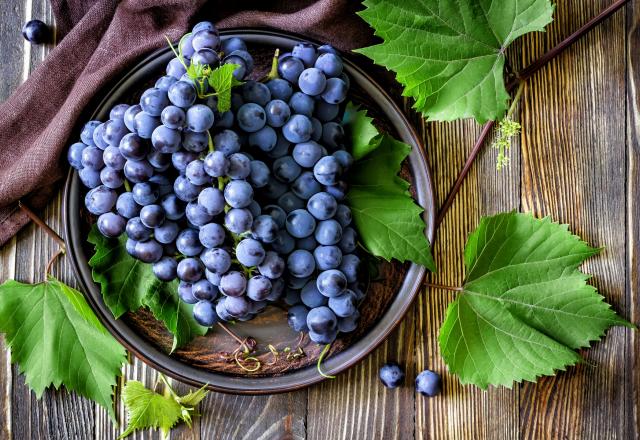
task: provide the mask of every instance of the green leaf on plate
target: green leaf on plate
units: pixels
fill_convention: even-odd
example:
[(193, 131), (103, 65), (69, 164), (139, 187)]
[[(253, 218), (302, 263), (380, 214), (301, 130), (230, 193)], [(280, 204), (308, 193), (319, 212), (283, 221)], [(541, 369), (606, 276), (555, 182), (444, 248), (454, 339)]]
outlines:
[(346, 106), (342, 122), (347, 136), (347, 145), (351, 145), (351, 153), (355, 161), (359, 160), (378, 148), (383, 137), (373, 123), (373, 119), (367, 115), (367, 111), (349, 101)]
[(398, 175), (402, 163), (411, 151), (411, 147), (384, 134), (377, 149), (363, 159), (356, 162), (349, 173), (350, 188), (347, 198), (360, 239), (369, 252), (388, 261), (393, 258), (403, 262), (408, 260), (435, 271), (435, 265), (431, 252), (429, 243), (425, 235), (425, 225), (422, 215), (423, 209), (415, 203), (408, 190), (410, 184)]
[(102, 326), (80, 292), (49, 276), (48, 281), (37, 284), (26, 284), (10, 280), (0, 285), (0, 332), (5, 333), (7, 344), (11, 352), (12, 362), (19, 364), (19, 371), (25, 375), (27, 384), (40, 398), (44, 390), (52, 384), (57, 390), (61, 385), (96, 402), (106, 408), (110, 416), (115, 420), (112, 402), (113, 388), (116, 384), (116, 379), (121, 373), (121, 367), (126, 361), (126, 351)]
[(551, 375), (581, 360), (575, 349), (589, 346), (591, 341), (600, 339), (606, 329), (616, 325), (634, 327), (613, 311), (594, 287), (586, 283), (589, 277), (577, 268), (583, 261), (600, 252), (569, 232), (567, 225), (554, 224), (549, 218), (537, 219), (528, 214), (511, 212), (483, 218), (475, 232), (470, 235), (465, 250), (466, 279), (462, 292), (448, 308), (439, 338), (441, 352), (451, 372), (457, 374), (463, 384), (474, 384), (482, 388), (492, 385), (511, 386), (514, 381), (535, 381), (540, 375)]
[(218, 101), (218, 111), (221, 113), (228, 111), (231, 107), (231, 92), (233, 87), (244, 84), (233, 76), (233, 72), (239, 67), (237, 64), (223, 64), (223, 65), (211, 71), (208, 76), (209, 85), (215, 90)]
[(94, 281), (100, 284), (103, 299), (116, 319), (128, 311), (135, 311), (142, 307), (147, 307), (158, 320), (162, 321), (174, 336), (172, 351), (190, 341), (196, 336), (205, 334), (208, 329), (197, 324), (192, 315), (192, 306), (183, 302), (177, 294), (178, 281), (174, 281), (169, 283), (163, 282), (156, 278), (152, 271), (151, 265), (135, 259), (128, 254), (125, 247), (126, 239), (123, 234), (118, 240), (109, 239), (101, 235), (94, 226), (87, 240), (95, 246), (95, 252), (89, 261)]
[(405, 86), (403, 95), (415, 98), (414, 107), (430, 120), (449, 120), (473, 117), (480, 123), (501, 118), (506, 110), (509, 97), (504, 82), (505, 49), (517, 38), (529, 32), (542, 31), (546, 25), (552, 21), (553, 7), (549, 0), (498, 1), (494, 0), (462, 0), (449, 2), (437, 0), (364, 0), (366, 9), (358, 13), (384, 41), (376, 45), (356, 50), (372, 59), (376, 63), (396, 72), (396, 79)]

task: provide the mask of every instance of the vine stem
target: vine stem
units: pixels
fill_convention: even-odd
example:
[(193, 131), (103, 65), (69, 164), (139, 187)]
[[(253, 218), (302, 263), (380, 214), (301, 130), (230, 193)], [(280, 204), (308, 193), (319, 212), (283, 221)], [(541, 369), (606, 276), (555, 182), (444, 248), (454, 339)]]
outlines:
[[(507, 89), (510, 93), (516, 86), (520, 86), (529, 79), (532, 75), (543, 67), (591, 30), (618, 10), (628, 2), (628, 0), (617, 0), (610, 5), (573, 33), (540, 57), (516, 74), (514, 79), (507, 84)], [(494, 125), (494, 121), (490, 121), (485, 124), (453, 186), (438, 213), (435, 224), (436, 229), (439, 227), (444, 217), (450, 208), (466, 177), (472, 165), (485, 144), (485, 142)]]
[(459, 292), (463, 290), (461, 287), (458, 287), (443, 285), (435, 283), (424, 282), (423, 284), (424, 286), (433, 288)]
[(238, 336), (225, 325), (219, 322), (218, 321), (218, 325), (228, 334), (235, 340), (239, 343), (241, 347), (243, 347), (248, 350), (249, 349), (245, 341)]
[(22, 201), (18, 201), (18, 207), (37, 225), (55, 241), (59, 244), (60, 247), (63, 253), (66, 247), (64, 240), (40, 218), (26, 205)]
[(326, 344), (321, 353), (317, 361), (317, 370), (320, 375), (326, 378), (331, 379), (335, 379), (335, 376), (326, 373), (322, 371), (321, 365), (324, 359), (330, 350), (331, 344)]
[(208, 149), (209, 153), (212, 153), (216, 150), (215, 149), (213, 142), (212, 137), (209, 130), (207, 130), (208, 142)]
[(47, 278), (51, 273), (51, 269), (53, 264), (57, 258), (65, 253), (65, 252), (64, 248), (59, 248), (52, 256), (47, 263), (45, 270), (45, 281)]
[(494, 121), (488, 121), (483, 127), (480, 135), (476, 141), (473, 148), (456, 180), (445, 201), (440, 209), (436, 218), (435, 227), (437, 229), (450, 208), (468, 173), (478, 154), (484, 145), (485, 140), (495, 124)]
[(278, 65), (279, 53), (280, 49), (276, 47), (272, 61), (271, 67), (269, 73), (260, 81), (262, 82), (266, 82), (270, 80), (278, 78), (278, 69), (277, 71)]
[(174, 389), (173, 388), (164, 374), (160, 373), (158, 373), (158, 378), (157, 380), (161, 381), (165, 386), (168, 391), (173, 397), (177, 398), (178, 396)]
[(617, 0), (594, 17), (572, 34), (563, 40), (557, 45), (523, 69), (517, 74), (515, 79), (508, 84), (508, 88), (513, 88), (518, 81), (527, 79), (540, 69), (587, 33), (609, 17), (628, 2), (630, 0)]
[(524, 81), (520, 81), (515, 95), (509, 108), (505, 116), (505, 118), (510, 118), (513, 114), (522, 95), (524, 89), (525, 81), (523, 80)]

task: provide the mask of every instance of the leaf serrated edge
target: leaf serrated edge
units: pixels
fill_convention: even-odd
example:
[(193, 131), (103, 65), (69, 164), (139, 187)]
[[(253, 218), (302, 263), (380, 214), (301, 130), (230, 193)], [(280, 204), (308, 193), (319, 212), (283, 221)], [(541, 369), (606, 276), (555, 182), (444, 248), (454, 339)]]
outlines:
[[(612, 305), (606, 302), (606, 298), (600, 294), (596, 287), (585, 283), (594, 275), (582, 272), (578, 268), (587, 259), (600, 253), (605, 247), (592, 247), (578, 235), (571, 232), (569, 224), (555, 221), (549, 215), (538, 219), (530, 213), (523, 213), (514, 210), (507, 212), (499, 213), (495, 215), (482, 217), (477, 228), (470, 234), (465, 249), (465, 266), (468, 271), (467, 251), (472, 241), (477, 241), (482, 228), (488, 228), (487, 223), (499, 217), (516, 216), (534, 222), (556, 226), (566, 233), (568, 238), (586, 247), (588, 251), (584, 252), (585, 256), (581, 261), (573, 266), (576, 272), (584, 277), (585, 286), (591, 288), (594, 299), (598, 299), (607, 306), (605, 310), (613, 312), (613, 318), (593, 318), (609, 322), (608, 326), (604, 328), (597, 334), (587, 340), (580, 346), (572, 347), (562, 344), (551, 337), (541, 332), (546, 337), (560, 344), (575, 355), (575, 360), (560, 367), (554, 368), (551, 374), (541, 373), (528, 377), (495, 383), (489, 383), (489, 381), (476, 381), (472, 378), (467, 379), (461, 376), (461, 369), (454, 366), (449, 358), (450, 354), (446, 348), (451, 327), (458, 323), (458, 318), (448, 319), (465, 294), (472, 294), (476, 292), (466, 290), (467, 281), (463, 285), (463, 291), (456, 299), (447, 306), (444, 319), (438, 335), (438, 344), (448, 369), (459, 378), (461, 384), (466, 385), (471, 384), (485, 390), (490, 386), (504, 386), (511, 389), (514, 383), (520, 384), (524, 381), (536, 382), (539, 377), (555, 375), (557, 371), (566, 371), (567, 367), (573, 366), (582, 361), (582, 357), (575, 350), (592, 347), (592, 343), (600, 341), (613, 326), (621, 326), (636, 330), (637, 326), (623, 318), (615, 312)], [(521, 322), (523, 326), (529, 327), (538, 332), (535, 328), (524, 322), (512, 313), (508, 308), (504, 306), (503, 310), (515, 320)], [(499, 298), (490, 298), (499, 301)]]

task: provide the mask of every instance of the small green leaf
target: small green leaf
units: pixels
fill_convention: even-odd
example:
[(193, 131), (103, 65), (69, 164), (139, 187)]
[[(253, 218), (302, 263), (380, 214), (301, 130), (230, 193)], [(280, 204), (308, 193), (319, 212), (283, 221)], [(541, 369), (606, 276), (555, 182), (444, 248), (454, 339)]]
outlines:
[(421, 216), (423, 209), (416, 204), (408, 191), (409, 183), (398, 176), (402, 163), (411, 151), (411, 147), (386, 135), (381, 138), (380, 146), (365, 158), (356, 162), (349, 174), (350, 189), (347, 195), (347, 200), (352, 211), (354, 221), (361, 239), (368, 251), (389, 261), (394, 258), (401, 262), (408, 261), (420, 264), (433, 271), (435, 266), (428, 241), (425, 235), (425, 223)]
[(415, 98), (414, 107), (430, 120), (449, 120), (473, 117), (480, 123), (501, 118), (507, 108), (508, 95), (504, 83), (505, 50), (515, 39), (529, 32), (540, 31), (552, 20), (553, 6), (549, 0), (498, 1), (494, 0), (460, 0), (453, 2), (434, 0), (364, 0), (365, 10), (357, 13), (374, 28), (375, 34), (383, 39), (382, 43), (357, 50), (379, 64), (395, 72), (397, 80), (405, 86), (403, 95)]
[(351, 154), (355, 160), (360, 160), (374, 150), (378, 148), (382, 140), (382, 136), (373, 124), (373, 118), (367, 116), (366, 110), (361, 110), (359, 106), (348, 101), (344, 114), (342, 123), (345, 128), (348, 144), (351, 145)]
[(242, 82), (237, 80), (233, 75), (233, 73), (239, 66), (236, 64), (225, 64), (211, 71), (208, 77), (209, 84), (215, 91), (218, 101), (218, 111), (221, 113), (228, 111), (231, 107), (231, 92), (233, 87), (243, 84)]
[(166, 283), (157, 279), (152, 271), (151, 265), (142, 262), (131, 257), (126, 250), (126, 239), (123, 235), (119, 240), (110, 240), (101, 235), (95, 227), (90, 231), (88, 241), (95, 245), (95, 252), (89, 261), (89, 265), (92, 269), (93, 280), (100, 284), (103, 299), (116, 319), (128, 311), (135, 311), (142, 307), (148, 307), (157, 319), (163, 322), (169, 331), (174, 335), (172, 351), (190, 341), (196, 336), (205, 334), (208, 329), (197, 324), (192, 315), (192, 306), (181, 301), (177, 294), (178, 281)]
[(12, 362), (19, 364), (19, 371), (25, 375), (27, 384), (40, 398), (44, 390), (52, 384), (57, 390), (61, 385), (96, 402), (106, 408), (110, 416), (115, 420), (112, 400), (113, 388), (116, 384), (116, 379), (121, 373), (121, 367), (126, 361), (126, 351), (102, 326), (80, 292), (51, 277), (45, 282), (37, 284), (25, 284), (10, 280), (0, 285), (0, 332), (5, 333), (7, 344), (11, 352)]
[(206, 397), (208, 393), (207, 388), (206, 390), (207, 385), (205, 385), (196, 391), (190, 390), (188, 394), (184, 396), (179, 396), (177, 400), (181, 405), (186, 406), (195, 407)]
[(208, 66), (204, 64), (195, 63), (191, 63), (187, 68), (186, 72), (189, 78), (195, 80), (202, 78), (204, 75), (205, 66)]
[(444, 359), (452, 372), (458, 375), (462, 384), (472, 383), (484, 389), (489, 385), (502, 385), (510, 387), (514, 381), (535, 381), (540, 375), (550, 375), (580, 361), (580, 357), (574, 350), (583, 347), (588, 347), (591, 341), (600, 339), (606, 329), (614, 325), (633, 326), (617, 315), (597, 292), (596, 288), (585, 283), (589, 277), (578, 270), (580, 263), (599, 252), (569, 232), (567, 226), (553, 223), (547, 218), (539, 220), (530, 215), (511, 212), (483, 218), (475, 232), (470, 235), (465, 250), (466, 281), (461, 294), (449, 307), (439, 337), (440, 348)]
[(120, 435), (119, 439), (126, 437), (136, 430), (150, 428), (161, 429), (164, 439), (168, 438), (170, 429), (177, 424), (182, 417), (182, 406), (170, 396), (166, 396), (159, 394), (147, 389), (141, 382), (135, 381), (128, 381), (125, 386), (122, 393), (122, 397), (128, 412), (127, 423), (127, 429)]
[(128, 381), (123, 391), (123, 397), (128, 413), (128, 427), (119, 438), (124, 438), (137, 429), (158, 428), (162, 430), (164, 438), (168, 438), (169, 431), (180, 419), (191, 428), (192, 416), (199, 415), (196, 410), (198, 404), (207, 396), (206, 385), (195, 391), (191, 391), (185, 396), (177, 395), (164, 376), (159, 375), (166, 388), (162, 395), (150, 390), (146, 389), (142, 383), (135, 381)]

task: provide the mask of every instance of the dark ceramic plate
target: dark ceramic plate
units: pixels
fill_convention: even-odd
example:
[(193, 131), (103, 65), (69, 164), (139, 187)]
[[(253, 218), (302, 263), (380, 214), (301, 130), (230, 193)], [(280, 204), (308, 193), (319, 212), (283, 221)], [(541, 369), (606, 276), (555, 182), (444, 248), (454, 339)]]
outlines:
[[(87, 261), (93, 250), (86, 239), (92, 221), (82, 207), (85, 190), (75, 172), (70, 172), (66, 183), (63, 210), (66, 240), (73, 267), (92, 307), (105, 326), (126, 348), (152, 367), (174, 378), (195, 386), (206, 384), (213, 390), (241, 394), (263, 394), (290, 391), (321, 381), (315, 365), (321, 348), (304, 337), (301, 343), (299, 335), (288, 329), (285, 309), (272, 306), (252, 321), (233, 325), (233, 330), (241, 336), (253, 336), (258, 342), (256, 355), (263, 365), (257, 372), (248, 373), (227, 357), (238, 345), (218, 327), (169, 355), (172, 338), (161, 323), (157, 322), (150, 313), (144, 310), (127, 314), (116, 321), (102, 299), (99, 287), (93, 282)], [(355, 333), (341, 336), (332, 346), (322, 370), (335, 375), (355, 364), (381, 343), (404, 316), (419, 289), (425, 269), (414, 264), (380, 263), (375, 278), (370, 281), (367, 297), (361, 306), (361, 322)], [(426, 235), (432, 241), (434, 230), (434, 202), (431, 176), (419, 140), (408, 121), (386, 93), (367, 73), (355, 64), (351, 56), (345, 53), (345, 69), (351, 79), (352, 100), (364, 105), (380, 127), (413, 147), (402, 171), (403, 176), (412, 183), (413, 196), (425, 210)], [(155, 52), (138, 64), (112, 88), (98, 106), (91, 119), (106, 120), (111, 107), (119, 102), (131, 103), (137, 101), (141, 92), (163, 74), (165, 66), (174, 54), (167, 48)], [(238, 29), (221, 32), (223, 37), (239, 36), (246, 40), (259, 68), (254, 74), (261, 75), (266, 71), (275, 47), (285, 52), (304, 38), (275, 31)], [(280, 353), (287, 347), (294, 351), (300, 346), (306, 356), (287, 360), (285, 355), (274, 357), (266, 347), (271, 343)]]

